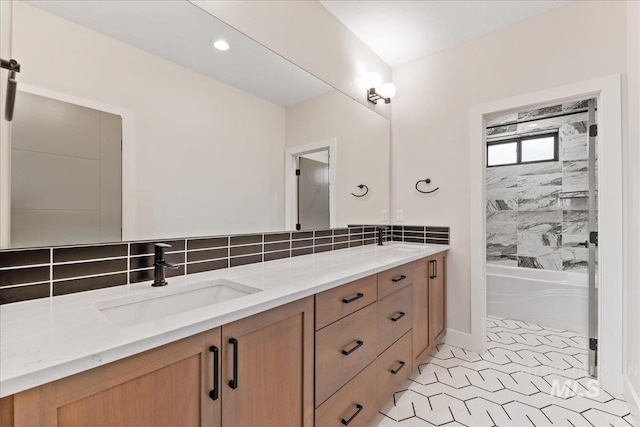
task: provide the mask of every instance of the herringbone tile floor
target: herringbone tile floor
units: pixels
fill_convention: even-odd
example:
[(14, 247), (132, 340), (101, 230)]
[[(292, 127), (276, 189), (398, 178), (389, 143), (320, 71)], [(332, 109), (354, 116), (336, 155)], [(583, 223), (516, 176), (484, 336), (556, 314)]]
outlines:
[(467, 426), (488, 427), (495, 426), (534, 427), (547, 426), (587, 427), (614, 426), (629, 427), (632, 423), (627, 405), (621, 396), (612, 395), (601, 388), (587, 373), (587, 339), (572, 332), (548, 329), (521, 321), (489, 317), (487, 321), (487, 352), (482, 356), (446, 344), (438, 346), (427, 361), (419, 366), (406, 383), (381, 410), (371, 427), (418, 426)]

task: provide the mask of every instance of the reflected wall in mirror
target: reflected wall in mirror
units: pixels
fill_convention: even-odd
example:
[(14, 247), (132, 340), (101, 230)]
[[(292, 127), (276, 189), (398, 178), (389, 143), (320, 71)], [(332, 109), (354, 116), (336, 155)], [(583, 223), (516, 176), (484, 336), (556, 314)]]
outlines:
[(12, 246), (19, 247), (117, 241), (121, 239), (122, 214), (121, 162), (122, 121), (120, 116), (37, 95), (18, 90), (16, 100), (15, 119), (12, 126), (11, 227)]
[[(293, 197), (288, 186), (287, 149), (331, 139), (336, 142), (335, 175), (329, 174), (330, 225), (336, 227), (354, 223), (378, 223), (389, 202), (389, 121), (360, 104), (188, 2), (110, 1), (13, 1), (12, 22), (12, 55), (22, 64), (18, 90), (119, 116), (122, 120), (121, 207), (114, 200), (108, 206), (121, 211), (123, 240), (157, 239), (239, 233), (264, 232), (295, 228), (295, 222), (286, 221), (291, 207), (284, 202)], [(101, 234), (91, 239), (74, 231), (64, 232), (64, 239), (58, 241), (12, 238), (8, 229), (1, 231), (2, 247), (42, 246), (119, 240), (115, 233), (103, 238)], [(12, 213), (11, 225), (24, 219), (9, 194), (1, 194), (3, 214)], [(350, 194), (363, 182), (372, 190), (365, 198), (355, 198)], [(13, 174), (28, 176), (32, 173), (12, 157)], [(45, 132), (44, 122), (26, 115), (21, 119)], [(12, 144), (16, 147), (16, 125), (20, 120), (20, 97), (16, 106)], [(231, 49), (221, 52), (212, 46), (216, 40), (226, 40)], [(91, 200), (101, 199), (97, 188)], [(59, 181), (67, 192), (76, 191)], [(106, 169), (117, 171), (117, 165)]]

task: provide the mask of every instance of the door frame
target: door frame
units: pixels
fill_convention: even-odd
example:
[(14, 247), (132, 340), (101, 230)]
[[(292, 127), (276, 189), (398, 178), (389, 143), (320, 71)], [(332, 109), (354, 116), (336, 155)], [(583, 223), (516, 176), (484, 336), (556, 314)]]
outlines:
[(336, 228), (336, 199), (337, 167), (338, 163), (337, 150), (337, 138), (331, 138), (329, 139), (288, 148), (285, 151), (285, 230), (295, 230), (296, 226), (297, 190), (297, 182), (295, 172), (297, 167), (296, 160), (298, 156), (315, 152), (329, 150), (329, 220), (330, 228)]
[(597, 119), (600, 144), (597, 149), (598, 161), (598, 226), (599, 240), (598, 363), (599, 381), (605, 389), (622, 394), (623, 390), (623, 335), (624, 329), (623, 278), (623, 191), (622, 124), (622, 79), (620, 73), (595, 79), (516, 96), (470, 107), (470, 165), (471, 191), (470, 198), (471, 212), (470, 219), (471, 337), (470, 348), (482, 354), (486, 349), (486, 317), (487, 311), (486, 290), (486, 166), (485, 116), (497, 113), (503, 113), (518, 109), (593, 97), (597, 98), (598, 106)]

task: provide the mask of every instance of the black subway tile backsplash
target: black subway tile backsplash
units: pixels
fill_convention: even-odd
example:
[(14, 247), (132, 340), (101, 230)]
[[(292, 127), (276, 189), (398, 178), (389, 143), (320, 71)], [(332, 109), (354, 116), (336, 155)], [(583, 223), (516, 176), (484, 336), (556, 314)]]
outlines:
[(230, 236), (230, 246), (241, 245), (245, 245), (249, 244), (262, 243), (262, 234), (256, 234), (252, 235), (246, 235)]
[(290, 240), (285, 242), (267, 243), (264, 244), (264, 252), (269, 252), (286, 250), (290, 249), (291, 244)]
[[(154, 245), (158, 242), (168, 243), (173, 246), (166, 251), (166, 261), (180, 264), (179, 269), (169, 269), (165, 271), (167, 278), (190, 274), (267, 261), (364, 245), (377, 244), (377, 228), (383, 228), (383, 240), (435, 244), (449, 244), (449, 227), (373, 225), (350, 225), (345, 228), (309, 231), (208, 237), (204, 238), (143, 241), (72, 247), (10, 250), (0, 251), (0, 304), (8, 303), (122, 285), (127, 284), (127, 268), (129, 284), (153, 280)], [(53, 250), (53, 264), (49, 261)]]
[(49, 282), (45, 284), (40, 284), (24, 286), (20, 286), (5, 288), (0, 288), (0, 304), (6, 304), (10, 303), (42, 298), (46, 298), (50, 296), (50, 287)]
[(5, 270), (0, 270), (0, 286), (5, 286), (50, 281), (50, 266), (41, 266), (39, 267), (32, 267), (16, 268)]
[(251, 245), (247, 246), (240, 246), (234, 247), (233, 245), (230, 249), (230, 256), (237, 256), (255, 254), (262, 253), (262, 245)]
[(74, 277), (96, 275), (114, 272), (127, 271), (127, 260), (123, 258), (109, 260), (84, 262), (68, 264), (53, 264), (53, 278), (54, 280)]
[(0, 268), (7, 267), (25, 266), (29, 265), (46, 264), (50, 263), (50, 249), (46, 248), (47, 249), (21, 250), (13, 250), (0, 253)]
[(135, 255), (154, 254), (155, 248), (155, 243), (166, 243), (172, 246), (166, 249), (167, 253), (171, 252), (184, 251), (185, 249), (185, 242), (184, 238), (179, 240), (159, 240), (140, 242), (135, 242), (130, 244), (130, 254)]
[(219, 259), (211, 261), (201, 262), (191, 264), (187, 264), (187, 274), (191, 274), (196, 273), (221, 269), (228, 268), (228, 259), (227, 258), (223, 259)]
[(117, 244), (113, 245), (100, 245), (77, 247), (71, 247), (55, 248), (53, 251), (53, 261), (54, 263), (96, 259), (105, 258), (126, 257), (128, 254), (128, 249), (126, 244)]
[(230, 267), (232, 267), (244, 265), (249, 264), (258, 263), (262, 262), (262, 254), (258, 255), (255, 255), (238, 257), (230, 259)]
[(207, 250), (191, 251), (187, 252), (187, 262), (199, 261), (226, 258), (229, 256), (229, 248), (224, 248), (211, 249)]
[(118, 273), (115, 274), (79, 279), (66, 280), (53, 283), (53, 296), (61, 295), (92, 290), (127, 284), (127, 273)]
[(229, 237), (219, 237), (215, 238), (193, 239), (187, 239), (187, 250), (202, 249), (214, 248), (221, 247), (225, 247), (229, 245)]

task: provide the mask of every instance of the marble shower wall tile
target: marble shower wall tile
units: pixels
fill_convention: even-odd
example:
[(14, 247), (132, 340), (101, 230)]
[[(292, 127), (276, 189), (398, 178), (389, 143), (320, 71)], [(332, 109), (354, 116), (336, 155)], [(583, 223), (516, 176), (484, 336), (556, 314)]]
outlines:
[(560, 186), (545, 186), (541, 187), (518, 188), (517, 194), (519, 203), (520, 203), (520, 200), (528, 200), (546, 198), (558, 198), (562, 187)]
[[(586, 216), (588, 205), (585, 196), (588, 184), (587, 119), (587, 101), (579, 101), (523, 112), (497, 115), (487, 120), (487, 132), (488, 140), (508, 139), (514, 136), (558, 130), (560, 161), (487, 168), (487, 262), (531, 268), (574, 271), (586, 268), (586, 248), (578, 245), (588, 238)], [(576, 112), (570, 115), (558, 116), (569, 112)]]
[(541, 197), (543, 198), (531, 199), (519, 199), (517, 207), (521, 211), (541, 211), (560, 210), (561, 208), (560, 199), (557, 197)]
[(535, 233), (519, 232), (517, 235), (517, 244), (526, 247), (535, 247), (544, 246), (555, 247), (559, 247), (563, 246), (563, 236), (559, 234), (545, 234)]
[(517, 176), (517, 186), (520, 190), (520, 188), (537, 188), (543, 186), (559, 186), (564, 185), (562, 173), (546, 173), (548, 174), (535, 175)]
[(517, 169), (514, 167), (496, 167), (492, 168), (488, 168), (486, 174), (486, 186), (487, 190), (503, 188), (513, 188), (517, 186)]
[(515, 198), (513, 199), (507, 199), (487, 200), (487, 212), (502, 211), (509, 210), (516, 211), (518, 208), (518, 202)]
[(563, 248), (562, 252), (563, 266), (563, 270), (580, 271), (586, 271), (588, 266), (588, 249), (581, 247), (573, 247), (569, 248)]
[(562, 166), (561, 162), (546, 162), (542, 163), (535, 163), (531, 164), (517, 165), (517, 172), (518, 176), (535, 175), (547, 174), (558, 173), (562, 173)]
[(518, 113), (506, 113), (508, 114), (495, 115), (486, 119), (485, 126), (488, 128), (500, 125), (509, 124), (517, 122), (518, 118)]
[(487, 243), (495, 244), (510, 245), (515, 245), (518, 243), (516, 234), (510, 233), (487, 233)]

